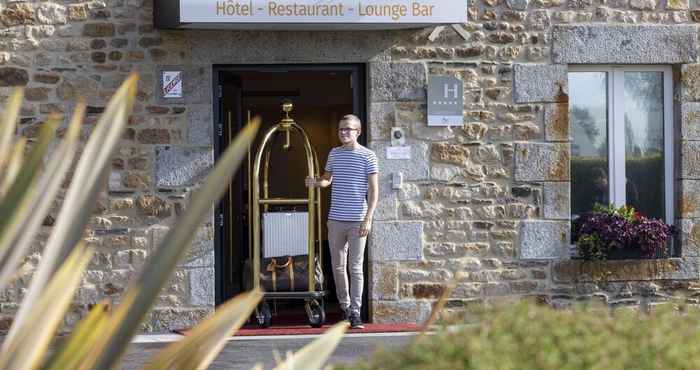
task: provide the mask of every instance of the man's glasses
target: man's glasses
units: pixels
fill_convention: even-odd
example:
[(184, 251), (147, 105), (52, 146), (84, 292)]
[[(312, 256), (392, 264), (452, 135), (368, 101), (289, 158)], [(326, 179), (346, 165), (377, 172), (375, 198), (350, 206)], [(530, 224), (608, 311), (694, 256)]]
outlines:
[(351, 132), (352, 131), (359, 131), (359, 129), (355, 128), (340, 128), (339, 127), (338, 132), (346, 134)]

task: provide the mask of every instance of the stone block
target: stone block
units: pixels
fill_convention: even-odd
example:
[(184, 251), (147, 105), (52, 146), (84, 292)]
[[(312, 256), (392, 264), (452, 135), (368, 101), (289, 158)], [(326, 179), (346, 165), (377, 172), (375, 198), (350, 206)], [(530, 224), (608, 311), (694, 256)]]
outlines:
[[(197, 50), (204, 50), (208, 52), (192, 52), (192, 60), (199, 64), (242, 64), (274, 62), (279, 63), (364, 63), (378, 61), (389, 61), (391, 54), (391, 47), (396, 44), (396, 36), (390, 32), (383, 30), (357, 32), (335, 31), (314, 32), (260, 31), (252, 31), (226, 32), (227, 37), (221, 37), (220, 31), (196, 31), (187, 35), (187, 48)], [(342, 47), (338, 46), (342, 39)]]
[(520, 259), (557, 259), (568, 255), (570, 236), (570, 226), (569, 222), (531, 220), (533, 221), (522, 221), (520, 227)]
[(111, 170), (108, 181), (108, 190), (111, 192), (121, 192), (127, 190), (122, 181), (123, 177), (123, 171), (119, 170)]
[(543, 210), (545, 219), (552, 219), (569, 220), (571, 216), (570, 206), (571, 202), (570, 186), (570, 182), (548, 182), (543, 184)]
[(136, 203), (137, 207), (144, 215), (148, 216), (152, 216), (160, 218), (166, 218), (171, 216), (172, 212), (172, 205), (165, 200), (157, 196), (149, 195), (142, 195), (137, 198)]
[(29, 80), (29, 75), (27, 71), (23, 69), (11, 67), (4, 67), (0, 69), (0, 87), (26, 86)]
[(401, 301), (397, 302), (387, 301), (374, 301), (372, 305), (372, 323), (410, 323), (423, 324), (428, 318), (432, 309), (431, 303), (424, 301)]
[(700, 219), (678, 219), (676, 225), (680, 233), (680, 245), (676, 244), (673, 246), (676, 251), (680, 249), (681, 255), (683, 257), (700, 257)]
[(31, 4), (17, 3), (6, 5), (8, 3), (3, 1), (4, 8), (0, 13), (0, 23), (6, 27), (9, 27), (21, 25), (31, 25), (35, 24), (36, 18), (36, 14)]
[(439, 299), (445, 291), (445, 284), (439, 283), (418, 283), (410, 285), (410, 293), (413, 298), (420, 299)]
[(564, 65), (530, 64), (516, 64), (514, 68), (513, 93), (513, 98), (516, 103), (553, 102), (560, 102), (568, 100), (568, 90), (567, 67)]
[(423, 102), (426, 98), (426, 66), (422, 63), (370, 63), (369, 74), (370, 72), (370, 92), (373, 102), (398, 101), (418, 101)]
[(391, 222), (384, 222), (376, 221), (371, 232), (371, 237), (370, 260), (374, 262), (420, 260), (423, 255), (423, 222), (407, 222), (403, 221)]
[(676, 10), (687, 10), (689, 7), (689, 1), (687, 0), (667, 0), (667, 9)]
[(698, 56), (698, 40), (696, 27), (692, 25), (620, 25), (590, 24), (588, 25), (562, 25), (554, 27), (552, 33), (553, 42), (552, 51), (553, 62), (559, 64), (675, 64), (695, 62)]
[(390, 140), (391, 128), (396, 125), (394, 103), (371, 103), (369, 107), (369, 120), (367, 124), (368, 128), (364, 131), (368, 131), (368, 141), (373, 141)]
[(471, 141), (479, 141), (483, 140), (488, 132), (488, 126), (481, 122), (470, 122), (462, 126), (461, 130), (466, 140)]
[(566, 181), (570, 179), (570, 152), (568, 144), (530, 143), (516, 143), (515, 152), (515, 181)]
[(213, 267), (215, 262), (214, 251), (214, 229), (212, 224), (205, 224), (197, 230), (195, 237), (184, 258), (180, 266), (188, 268), (192, 268)]
[(197, 105), (193, 106), (189, 106), (187, 114), (187, 143), (192, 145), (209, 146), (213, 145), (213, 120), (211, 106), (207, 105)]
[(700, 101), (700, 64), (684, 64), (681, 69), (681, 73), (682, 91), (683, 101)]
[(647, 281), (670, 280), (697, 280), (700, 276), (700, 261), (696, 258), (671, 258), (667, 259), (639, 260), (593, 261), (569, 260), (555, 263), (552, 268), (552, 277), (554, 281), (559, 283), (586, 282)]
[(506, 0), (506, 4), (510, 9), (517, 10), (526, 10), (528, 6), (529, 2), (529, 0)]
[(545, 105), (544, 116), (545, 137), (547, 141), (571, 141), (570, 132), (570, 122), (568, 100), (567, 102), (563, 102)]
[(88, 23), (83, 26), (83, 36), (88, 37), (114, 37), (116, 28), (114, 24), (110, 23)]
[(433, 164), (431, 167), (431, 172), (430, 177), (432, 180), (439, 181), (449, 182), (453, 180), (457, 176), (461, 174), (461, 168), (457, 166), (452, 165), (438, 164)]
[(428, 163), (428, 145), (423, 142), (414, 142), (408, 141), (407, 145), (411, 146), (411, 160), (397, 159), (386, 159), (386, 149), (390, 146), (388, 142), (371, 142), (369, 146), (377, 155), (379, 166), (380, 179), (384, 177), (389, 176), (394, 173), (402, 173), (404, 181), (424, 180), (428, 179), (429, 174)]
[(391, 177), (382, 177), (379, 181), (379, 197), (377, 207), (374, 214), (374, 220), (380, 221), (385, 220), (396, 220), (398, 217), (398, 211), (397, 190), (392, 189)]
[(685, 141), (681, 141), (681, 178), (686, 179), (700, 179), (700, 141)]
[(149, 314), (147, 319), (144, 324), (146, 330), (156, 332), (169, 332), (175, 329), (185, 329), (193, 327), (202, 321), (214, 311), (213, 304), (205, 308), (183, 308), (157, 307), (153, 308)]
[(656, 0), (630, 0), (629, 4), (630, 8), (634, 9), (635, 10), (652, 10), (656, 9), (658, 5), (658, 1)]
[(371, 273), (371, 284), (369, 288), (370, 300), (398, 300), (398, 263), (394, 262), (392, 263), (372, 263), (370, 267)]
[(166, 129), (151, 128), (149, 129), (143, 129), (138, 131), (136, 135), (136, 139), (139, 143), (144, 144), (171, 144), (171, 135), (170, 130)]
[(213, 164), (213, 151), (208, 148), (161, 147), (156, 149), (156, 180), (157, 186), (172, 187), (189, 186), (194, 185), (204, 178)]
[(170, 229), (171, 228), (158, 225), (153, 227), (148, 230), (150, 242), (150, 247), (154, 250), (162, 246), (162, 244), (166, 236)]
[(681, 139), (686, 140), (700, 140), (700, 103), (694, 102), (685, 102), (681, 104)]
[(215, 298), (215, 276), (214, 267), (197, 268), (189, 270), (188, 273), (190, 296), (190, 304), (197, 306), (213, 306)]
[(680, 218), (700, 218), (700, 180), (682, 180), (680, 183)]
[(446, 143), (434, 143), (431, 147), (431, 160), (460, 166), (464, 166), (467, 164), (470, 157), (470, 152), (467, 145)]

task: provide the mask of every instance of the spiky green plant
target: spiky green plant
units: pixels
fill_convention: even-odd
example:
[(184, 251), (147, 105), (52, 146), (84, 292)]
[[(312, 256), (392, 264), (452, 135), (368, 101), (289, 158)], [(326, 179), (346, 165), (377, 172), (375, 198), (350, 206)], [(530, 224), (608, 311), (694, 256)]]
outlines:
[[(91, 256), (91, 250), (82, 243), (82, 236), (109, 172), (112, 157), (123, 134), (135, 98), (138, 77), (133, 73), (115, 93), (99, 120), (83, 150), (40, 262), (7, 336), (0, 347), (0, 370), (112, 369), (116, 367), (140, 324), (192, 240), (201, 220), (222, 195), (254, 138), (260, 125), (259, 118), (244, 128), (213, 168), (206, 180), (193, 196), (187, 212), (183, 213), (162, 242), (168, 248), (159, 248), (147, 259), (140, 274), (125, 291), (120, 304), (108, 311), (105, 304), (97, 304), (74, 328), (71, 334), (57, 346), (51, 357), (47, 354)], [(42, 128), (38, 139), (26, 154), (27, 140), (14, 138), (17, 119), (23, 97), (22, 89), (17, 89), (11, 97), (0, 121), (0, 290), (5, 288), (17, 274), (19, 262), (28, 252), (31, 244), (58, 193), (77, 152), (79, 134), (86, 106), (82, 101), (77, 104), (64, 137), (47, 160), (48, 151), (55, 138), (60, 117), (52, 116)], [(146, 364), (146, 369), (205, 369), (223, 347), (228, 337), (244, 323), (261, 299), (262, 292), (253, 291), (241, 295), (220, 306), (212, 316), (201, 323), (186, 338), (167, 347)], [(342, 323), (322, 339), (325, 345), (335, 347), (346, 327)], [(292, 363), (305, 354), (303, 350), (280, 366)]]

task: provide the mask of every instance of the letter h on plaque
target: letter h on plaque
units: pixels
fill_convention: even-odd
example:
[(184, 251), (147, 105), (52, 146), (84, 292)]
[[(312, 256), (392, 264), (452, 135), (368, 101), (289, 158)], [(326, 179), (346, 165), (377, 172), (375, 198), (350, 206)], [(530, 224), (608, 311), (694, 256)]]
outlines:
[(451, 89), (449, 84), (447, 82), (444, 86), (444, 98), (447, 99), (449, 98), (449, 94), (452, 93), (453, 97), (453, 99), (458, 99), (459, 95), (458, 94), (458, 90), (459, 88), (458, 84), (453, 84)]

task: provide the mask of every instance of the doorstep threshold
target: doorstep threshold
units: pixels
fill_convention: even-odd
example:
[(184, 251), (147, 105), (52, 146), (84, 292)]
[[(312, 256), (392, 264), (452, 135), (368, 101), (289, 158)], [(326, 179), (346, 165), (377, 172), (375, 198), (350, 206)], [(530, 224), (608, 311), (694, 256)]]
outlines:
[[(142, 335), (136, 335), (131, 342), (133, 344), (161, 343), (176, 342), (186, 337), (178, 334), (144, 334)], [(233, 336), (227, 340), (229, 341), (262, 340), (278, 340), (301, 339), (314, 339), (319, 337), (324, 334), (301, 334), (299, 335), (272, 335), (250, 336)], [(391, 333), (349, 333), (344, 335), (343, 338), (366, 337), (395, 337), (414, 336), (418, 334), (418, 332), (393, 332)]]

